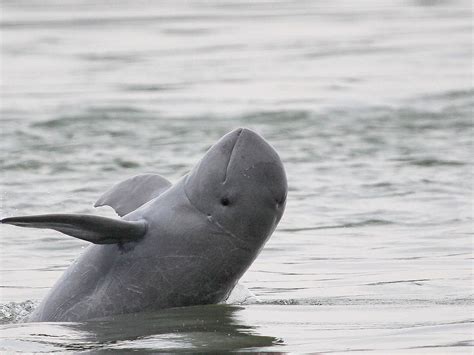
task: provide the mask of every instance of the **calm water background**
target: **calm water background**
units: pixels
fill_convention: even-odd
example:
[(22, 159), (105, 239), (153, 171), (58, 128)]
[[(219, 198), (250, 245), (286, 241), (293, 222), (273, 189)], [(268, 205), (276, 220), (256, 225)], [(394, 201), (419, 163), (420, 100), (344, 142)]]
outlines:
[(242, 280), (261, 299), (257, 304), (196, 307), (121, 318), (111, 322), (26, 324), (16, 323), (40, 299), (87, 244), (51, 231), (1, 227), (1, 350), (33, 351), (208, 350), (259, 350), (293, 352), (340, 352), (349, 351), (465, 353), (473, 352), (472, 195), (472, 16), (471, 1), (255, 1), (250, 3), (226, 1), (72, 1), (2, 1), (1, 9), (1, 216), (58, 212), (113, 214), (109, 209), (94, 210), (91, 205), (106, 188), (130, 175), (154, 171), (174, 181), (187, 172), (213, 142), (229, 130), (242, 125), (260, 132), (279, 152), (287, 170), (290, 188), (286, 213), (273, 237)]

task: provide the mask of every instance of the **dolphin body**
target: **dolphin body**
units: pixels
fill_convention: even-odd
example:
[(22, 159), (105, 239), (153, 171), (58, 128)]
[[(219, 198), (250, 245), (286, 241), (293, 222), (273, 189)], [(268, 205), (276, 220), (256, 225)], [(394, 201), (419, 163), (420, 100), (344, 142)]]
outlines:
[(98, 200), (95, 206), (108, 205), (115, 209), (120, 219), (78, 214), (55, 214), (4, 218), (0, 223), (35, 228), (49, 228), (93, 243), (64, 273), (30, 317), (28, 321), (80, 321), (117, 315), (176, 307), (217, 303), (226, 300), (238, 281), (257, 256), (276, 227), (284, 211), (287, 193), (287, 180), (281, 160), (275, 150), (258, 134), (248, 129), (240, 128), (229, 133), (219, 140), (190, 172), (173, 185), (160, 175), (147, 174), (134, 177), (115, 185)]

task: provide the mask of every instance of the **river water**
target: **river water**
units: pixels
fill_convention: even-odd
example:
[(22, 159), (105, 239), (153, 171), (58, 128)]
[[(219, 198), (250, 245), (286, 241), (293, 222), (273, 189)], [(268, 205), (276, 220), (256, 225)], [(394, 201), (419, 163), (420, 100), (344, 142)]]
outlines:
[(249, 304), (217, 305), (168, 310), (152, 314), (130, 315), (110, 321), (77, 323), (19, 323), (88, 244), (52, 231), (1, 226), (0, 350), (29, 352), (226, 351), (235, 350), (285, 352), (471, 353), (473, 349), (473, 154), (472, 25), (471, 1), (416, 0), (394, 1), (167, 1), (3, 0), (2, 4), (1, 69), (1, 216), (62, 212), (114, 215), (110, 209), (94, 209), (91, 204), (111, 185), (137, 173), (156, 172), (174, 181), (187, 172), (220, 136), (241, 125), (260, 132), (279, 152), (287, 171), (289, 186), (287, 208), (281, 224), (241, 281), (260, 299)]

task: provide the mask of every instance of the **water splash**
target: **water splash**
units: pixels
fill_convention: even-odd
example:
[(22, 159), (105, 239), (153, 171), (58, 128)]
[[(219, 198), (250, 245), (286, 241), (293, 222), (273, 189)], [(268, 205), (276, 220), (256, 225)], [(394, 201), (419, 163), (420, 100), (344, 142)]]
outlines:
[(25, 319), (34, 309), (37, 306), (38, 302), (30, 300), (20, 302), (12, 302), (5, 304), (0, 304), (0, 324), (11, 323), (18, 323), (24, 321)]

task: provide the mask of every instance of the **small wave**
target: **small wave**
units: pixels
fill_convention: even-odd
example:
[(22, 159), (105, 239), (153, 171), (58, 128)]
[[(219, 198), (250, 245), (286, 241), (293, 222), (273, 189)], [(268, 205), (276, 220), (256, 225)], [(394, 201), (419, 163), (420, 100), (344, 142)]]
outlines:
[(282, 228), (278, 231), (289, 232), (298, 232), (303, 231), (320, 230), (329, 229), (348, 228), (352, 228), (372, 226), (378, 226), (394, 224), (394, 222), (386, 220), (378, 219), (370, 219), (365, 221), (357, 222), (353, 222), (342, 224), (333, 225), (317, 226), (308, 227), (294, 228)]
[(447, 102), (452, 103), (452, 101), (458, 99), (467, 100), (467, 101), (472, 103), (473, 93), (474, 95), (474, 90), (470, 89), (462, 89), (460, 90), (453, 90), (425, 96), (421, 97), (421, 99), (435, 101), (443, 101), (443, 100)]
[(457, 342), (438, 345), (431, 345), (419, 346), (407, 348), (408, 349), (412, 350), (431, 349), (454, 348), (461, 347), (469, 347), (469, 348), (474, 346), (474, 341), (470, 340), (462, 340), (464, 341), (459, 341)]
[(413, 158), (407, 157), (409, 158), (403, 158), (391, 159), (395, 162), (405, 163), (411, 165), (425, 167), (451, 166), (462, 166), (467, 164), (461, 161), (454, 160), (450, 160), (434, 158)]
[(45, 128), (49, 129), (54, 128), (60, 128), (83, 124), (97, 125), (98, 123), (109, 122), (123, 122), (127, 123), (131, 121), (131, 116), (135, 119), (151, 118), (143, 111), (134, 107), (124, 106), (114, 106), (112, 107), (93, 107), (89, 108), (83, 112), (75, 114), (58, 116), (47, 120), (33, 123), (31, 127), (38, 128)]
[(371, 283), (367, 283), (366, 285), (371, 286), (376, 286), (389, 284), (402, 283), (409, 283), (413, 284), (420, 285), (421, 282), (430, 281), (430, 279), (411, 279), (409, 280), (401, 280), (387, 281), (383, 281)]
[(12, 302), (5, 304), (0, 304), (0, 324), (11, 323), (17, 323), (23, 321), (34, 309), (37, 305), (37, 302), (30, 300), (22, 302)]
[(428, 158), (426, 159), (419, 159), (409, 160), (409, 164), (417, 166), (427, 167), (448, 166), (461, 166), (466, 165), (464, 162), (451, 160), (445, 160), (432, 158)]
[(438, 299), (378, 299), (366, 298), (368, 299), (342, 297), (339, 298), (312, 298), (290, 299), (274, 299), (260, 300), (254, 303), (256, 304), (271, 305), (286, 305), (309, 306), (345, 306), (366, 305), (370, 305), (374, 306), (379, 305), (460, 305), (474, 305), (474, 298)]
[(163, 85), (141, 85), (135, 84), (133, 85), (125, 85), (121, 87), (126, 91), (130, 91), (135, 92), (135, 91), (142, 92), (159, 92), (175, 90), (182, 88), (178, 85), (169, 84)]
[[(303, 110), (270, 110), (266, 111), (260, 111), (244, 114), (238, 118), (245, 122), (270, 122), (274, 123), (283, 122), (308, 121), (306, 120), (314, 119), (314, 115), (311, 111)], [(287, 134), (290, 132), (286, 132)]]
[(41, 168), (45, 165), (45, 163), (36, 159), (25, 159), (27, 160), (19, 161), (12, 161), (7, 163), (2, 166), (2, 169), (5, 171), (15, 170), (22, 171), (33, 170), (37, 170)]
[(135, 168), (140, 166), (140, 164), (138, 162), (130, 160), (120, 159), (118, 158), (114, 160), (114, 162), (118, 167), (125, 168)]

